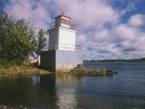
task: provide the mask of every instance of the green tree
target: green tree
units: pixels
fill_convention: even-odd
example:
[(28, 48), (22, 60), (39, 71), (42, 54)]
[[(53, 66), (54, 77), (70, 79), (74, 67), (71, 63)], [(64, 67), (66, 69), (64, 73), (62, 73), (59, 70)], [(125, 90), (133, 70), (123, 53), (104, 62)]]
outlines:
[(4, 12), (5, 11), (0, 11), (1, 12), (0, 17), (0, 55), (2, 59), (6, 59), (8, 61), (16, 60), (20, 60), (22, 62), (30, 56), (28, 55), (30, 55), (34, 56), (33, 52), (36, 48), (37, 46), (37, 42), (34, 34), (35, 28), (29, 21), (25, 21), (23, 18), (17, 21), (15, 21), (11, 18), (14, 16), (8, 16), (8, 13)]
[(39, 29), (38, 38), (38, 45), (36, 50), (36, 54), (39, 56), (41, 51), (43, 50), (41, 49), (44, 49), (46, 45), (46, 40), (48, 40), (44, 37), (47, 33), (47, 31), (42, 30), (44, 29)]
[(40, 60), (39, 62), (40, 58), (40, 52), (43, 51), (41, 50), (45, 48), (46, 44), (46, 40), (48, 40), (44, 37), (47, 33), (48, 35), (47, 31), (42, 30), (44, 29), (39, 29), (38, 37), (38, 41), (37, 44), (38, 42), (37, 50), (36, 48), (35, 52), (37, 55), (37, 64), (40, 65)]

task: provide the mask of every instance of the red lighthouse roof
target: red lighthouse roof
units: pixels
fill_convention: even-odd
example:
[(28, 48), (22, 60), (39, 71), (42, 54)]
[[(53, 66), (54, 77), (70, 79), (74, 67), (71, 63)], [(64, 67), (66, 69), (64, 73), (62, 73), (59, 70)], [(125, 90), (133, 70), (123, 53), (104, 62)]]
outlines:
[(71, 17), (64, 15), (63, 11), (62, 14), (56, 17), (55, 18), (55, 19), (59, 17), (63, 17), (71, 19)]

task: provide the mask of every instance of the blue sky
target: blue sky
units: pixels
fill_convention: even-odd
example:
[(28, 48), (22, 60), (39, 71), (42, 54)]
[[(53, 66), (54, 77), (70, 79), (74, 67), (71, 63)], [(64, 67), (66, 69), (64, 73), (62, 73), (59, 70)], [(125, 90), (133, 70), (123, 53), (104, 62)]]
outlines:
[[(77, 38), (76, 43), (83, 46), (83, 60), (90, 60), (94, 59), (98, 60), (107, 59), (126, 59), (141, 58), (145, 57), (145, 0), (2, 0), (6, 2), (3, 2), (0, 0), (0, 8), (7, 12), (11, 15), (15, 15), (14, 18), (15, 20), (23, 18), (29, 20), (34, 23), (37, 28), (36, 35), (40, 27), (47, 30), (50, 23), (54, 22), (54, 18), (64, 12), (64, 14), (72, 18), (71, 22), (76, 24), (78, 32), (77, 33)], [(47, 38), (50, 36), (46, 36)]]

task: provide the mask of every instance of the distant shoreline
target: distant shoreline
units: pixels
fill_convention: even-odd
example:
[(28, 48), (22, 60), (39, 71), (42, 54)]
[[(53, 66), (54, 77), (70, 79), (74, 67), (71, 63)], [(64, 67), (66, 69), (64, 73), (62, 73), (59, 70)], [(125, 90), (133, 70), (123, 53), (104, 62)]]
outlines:
[(119, 59), (113, 60), (83, 60), (83, 62), (115, 62), (119, 63), (117, 62), (121, 63), (125, 62), (123, 63), (145, 63), (145, 58), (140, 58), (142, 59), (133, 59), (129, 60), (121, 59), (117, 60)]
[[(103, 61), (104, 62), (100, 61), (95, 61), (95, 63), (100, 63), (98, 62), (103, 63), (145, 63), (145, 61), (143, 62), (119, 62), (113, 61), (115, 62)], [(93, 62), (91, 61), (82, 61), (85, 62)]]

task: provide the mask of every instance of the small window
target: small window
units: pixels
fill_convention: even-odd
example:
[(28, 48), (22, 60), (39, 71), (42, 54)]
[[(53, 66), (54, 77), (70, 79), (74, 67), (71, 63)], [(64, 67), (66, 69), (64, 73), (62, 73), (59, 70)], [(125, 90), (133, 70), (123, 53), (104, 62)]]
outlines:
[(63, 19), (62, 18), (62, 23), (68, 25), (69, 25), (69, 20)]

